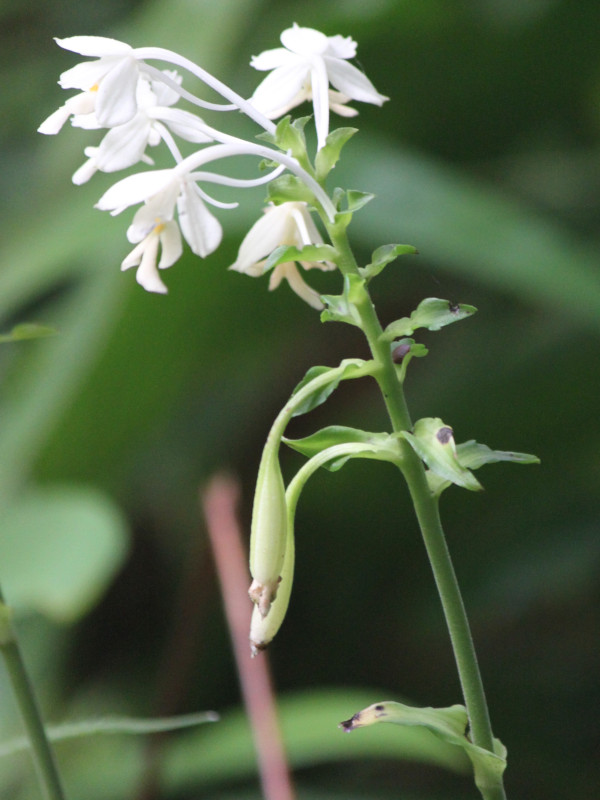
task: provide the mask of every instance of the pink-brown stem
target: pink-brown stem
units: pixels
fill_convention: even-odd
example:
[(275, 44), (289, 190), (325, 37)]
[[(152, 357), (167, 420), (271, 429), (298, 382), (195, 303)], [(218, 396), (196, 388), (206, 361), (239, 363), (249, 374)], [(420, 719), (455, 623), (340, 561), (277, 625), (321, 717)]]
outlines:
[(240, 492), (238, 483), (229, 477), (218, 475), (213, 478), (202, 494), (202, 505), (221, 589), (225, 612), (230, 632), (244, 702), (253, 734), (263, 792), (265, 800), (295, 800), (276, 711), (275, 698), (266, 655), (262, 653), (252, 659), (248, 637), (252, 607), (247, 594), (248, 576), (247, 560), (236, 512)]

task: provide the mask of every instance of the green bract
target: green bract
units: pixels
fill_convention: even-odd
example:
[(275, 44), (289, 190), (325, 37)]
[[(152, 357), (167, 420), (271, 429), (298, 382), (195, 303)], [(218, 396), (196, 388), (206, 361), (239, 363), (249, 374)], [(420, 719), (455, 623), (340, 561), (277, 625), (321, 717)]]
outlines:
[[(374, 433), (344, 426), (329, 426), (307, 437), (298, 440), (282, 439), (286, 444), (295, 450), (310, 458), (329, 450), (332, 454), (330, 460), (323, 464), (331, 471), (335, 471), (341, 468), (350, 457), (362, 457), (399, 463), (400, 456), (396, 437), (386, 433)], [(340, 457), (339, 445), (356, 444)]]
[(336, 129), (328, 135), (325, 146), (318, 151), (315, 160), (316, 176), (318, 181), (323, 182), (330, 172), (335, 166), (339, 158), (342, 149), (346, 142), (357, 132), (356, 128), (345, 127)]
[(421, 302), (409, 318), (405, 317), (395, 321), (388, 325), (381, 338), (390, 341), (399, 337), (411, 335), (416, 328), (426, 328), (432, 331), (436, 331), (454, 322), (467, 318), (476, 312), (476, 308), (466, 304), (453, 304), (449, 301), (436, 298), (427, 298)]
[(379, 274), (385, 267), (389, 263), (393, 261), (401, 255), (408, 254), (418, 254), (416, 249), (413, 245), (393, 244), (388, 244), (380, 247), (375, 250), (372, 255), (372, 261), (363, 268), (359, 268), (359, 272), (365, 279), (369, 280)]
[(317, 366), (310, 368), (300, 383), (296, 386), (288, 403), (291, 408), (290, 416), (298, 416), (308, 412), (319, 405), (325, 402), (343, 379), (362, 377), (369, 374), (374, 363), (358, 359), (344, 359), (338, 367)]
[(324, 244), (322, 245), (308, 245), (300, 249), (292, 245), (281, 245), (274, 250), (267, 259), (264, 268), (265, 272), (274, 267), (282, 263), (293, 261), (320, 262), (331, 261), (335, 261), (338, 255), (334, 247)]

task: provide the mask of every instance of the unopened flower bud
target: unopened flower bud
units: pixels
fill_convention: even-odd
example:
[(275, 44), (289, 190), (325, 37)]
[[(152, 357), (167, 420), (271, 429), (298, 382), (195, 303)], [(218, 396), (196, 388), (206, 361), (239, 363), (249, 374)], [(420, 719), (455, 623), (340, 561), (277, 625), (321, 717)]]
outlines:
[(260, 466), (255, 494), (252, 518), (250, 550), (250, 570), (254, 580), (248, 592), (262, 617), (266, 616), (276, 595), (281, 575), (286, 547), (287, 513), (284, 484), (276, 451), (268, 443)]

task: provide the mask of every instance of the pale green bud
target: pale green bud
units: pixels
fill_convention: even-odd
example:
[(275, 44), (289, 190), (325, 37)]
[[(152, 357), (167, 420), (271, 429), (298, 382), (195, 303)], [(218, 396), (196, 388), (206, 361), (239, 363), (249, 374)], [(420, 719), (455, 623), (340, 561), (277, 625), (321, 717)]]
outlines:
[(249, 637), (252, 655), (257, 655), (259, 651), (264, 650), (271, 642), (279, 630), (286, 614), (292, 589), (295, 553), (293, 526), (290, 520), (288, 526), (287, 541), (281, 575), (276, 597), (273, 601), (266, 616), (261, 615), (259, 606), (255, 606), (253, 610)]
[(254, 580), (249, 590), (249, 595), (257, 607), (261, 616), (266, 616), (276, 595), (281, 576), (286, 547), (287, 513), (284, 484), (277, 455), (277, 449), (272, 447), (268, 441), (260, 466), (254, 500), (251, 530), (250, 555), (250, 570)]

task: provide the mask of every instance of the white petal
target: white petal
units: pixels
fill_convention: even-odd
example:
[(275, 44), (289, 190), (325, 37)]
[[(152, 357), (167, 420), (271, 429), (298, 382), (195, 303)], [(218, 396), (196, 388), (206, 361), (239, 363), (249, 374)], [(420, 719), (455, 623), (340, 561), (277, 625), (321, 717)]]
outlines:
[(55, 38), (56, 43), (62, 48), (87, 56), (125, 55), (132, 52), (133, 48), (129, 45), (123, 42), (108, 37), (92, 36), (75, 36), (62, 39)]
[(330, 82), (337, 89), (351, 99), (375, 104), (381, 106), (388, 98), (378, 93), (366, 75), (346, 61), (325, 57), (325, 61)]
[(181, 230), (192, 251), (201, 257), (205, 257), (218, 248), (222, 238), (222, 229), (220, 223), (206, 207), (192, 185), (186, 185), (179, 196), (177, 205)]
[(95, 158), (90, 158), (80, 166), (72, 176), (72, 182), (76, 185), (81, 185), (90, 180), (93, 175), (97, 172), (98, 168), (97, 162)]
[(71, 112), (63, 105), (46, 118), (37, 129), (37, 132), (48, 135), (53, 135), (58, 133), (71, 115)]
[(280, 67), (268, 75), (259, 85), (250, 99), (252, 105), (269, 117), (274, 111), (283, 107), (290, 107), (290, 102), (297, 96), (309, 79), (309, 69), (305, 62), (296, 60), (292, 64)]
[(299, 205), (285, 203), (278, 206), (272, 206), (266, 209), (265, 214), (254, 224), (245, 237), (240, 246), (237, 259), (229, 269), (255, 276), (261, 274), (263, 270), (257, 270), (256, 265), (264, 259), (278, 246), (282, 244), (289, 234), (290, 205)]
[(257, 56), (251, 57), (250, 65), (254, 68), (261, 71), (274, 69), (288, 64), (293, 61), (297, 61), (297, 56), (284, 48), (276, 48), (265, 51)]
[(138, 266), (140, 262), (147, 244), (145, 240), (139, 243), (126, 257), (121, 264), (121, 270), (124, 271), (135, 266)]
[(157, 107), (150, 112), (150, 116), (166, 123), (169, 129), (175, 134), (186, 140), (195, 143), (206, 143), (215, 140), (204, 131), (204, 123), (195, 114), (181, 109), (177, 109)]
[(98, 120), (102, 126), (113, 127), (128, 122), (137, 113), (137, 101), (136, 96), (139, 73), (138, 62), (133, 58), (126, 58), (118, 61), (109, 71), (100, 82), (95, 110)]
[[(269, 288), (271, 290), (277, 287), (283, 278), (287, 280), (294, 292), (312, 307), (317, 310), (321, 310), (325, 307), (317, 292), (306, 284), (294, 263), (279, 264), (275, 269), (270, 281)], [(276, 278), (276, 271), (280, 271)]]
[(342, 59), (349, 59), (355, 57), (357, 45), (355, 41), (350, 37), (344, 37), (340, 35), (336, 35), (328, 38), (328, 46), (325, 55), (331, 56)]
[(318, 55), (324, 53), (328, 46), (328, 39), (326, 35), (314, 29), (301, 27), (295, 25), (282, 33), (280, 38), (283, 45), (291, 51), (300, 55), (307, 56)]
[(172, 169), (164, 169), (133, 174), (119, 181), (107, 190), (94, 207), (103, 210), (112, 210), (124, 208), (142, 202), (167, 189), (170, 183), (180, 180), (174, 174)]
[[(156, 105), (163, 106), (170, 106), (175, 104), (180, 98), (180, 94), (170, 87), (158, 80), (152, 79), (151, 83), (152, 89), (156, 97)], [(180, 86), (182, 83), (182, 77), (174, 70), (163, 70), (164, 75)]]
[(150, 121), (142, 111), (126, 124), (113, 128), (108, 132), (100, 143), (98, 155), (98, 169), (105, 172), (113, 172), (132, 166), (140, 161), (148, 143), (150, 128)]
[(76, 88), (85, 91), (89, 91), (98, 84), (112, 65), (112, 61), (101, 59), (93, 61), (80, 63), (62, 73), (59, 78), (59, 85), (64, 89)]
[(329, 132), (329, 81), (325, 64), (322, 58), (315, 58), (313, 68), (311, 72), (311, 86), (313, 97), (314, 118), (318, 141), (318, 150), (325, 146), (327, 137)]
[(181, 257), (183, 250), (181, 235), (179, 227), (174, 220), (165, 223), (159, 234), (160, 242), (162, 250), (161, 257), (158, 265), (159, 269), (164, 269), (170, 267)]
[(136, 281), (145, 289), (150, 292), (165, 294), (167, 293), (167, 288), (162, 281), (159, 276), (156, 264), (159, 242), (159, 237), (155, 234), (151, 234), (148, 238), (147, 244), (142, 256), (141, 261), (136, 273)]

